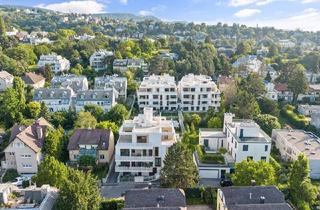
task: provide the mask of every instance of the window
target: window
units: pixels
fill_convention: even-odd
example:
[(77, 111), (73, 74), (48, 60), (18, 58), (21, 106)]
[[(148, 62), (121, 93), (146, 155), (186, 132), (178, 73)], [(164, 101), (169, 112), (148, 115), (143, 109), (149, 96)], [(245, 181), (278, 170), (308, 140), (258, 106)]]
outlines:
[(129, 149), (120, 149), (120, 156), (130, 156), (130, 154)]
[(147, 143), (147, 136), (137, 136), (137, 143)]
[(78, 155), (74, 155), (74, 159), (77, 159), (78, 157)]
[(157, 167), (161, 167), (161, 158), (155, 158), (155, 166)]
[(268, 145), (265, 145), (265, 151), (268, 151)]
[(266, 156), (261, 156), (261, 161), (265, 161), (266, 163)]
[(31, 155), (29, 154), (27, 155), (21, 155), (21, 158), (31, 158)]
[(153, 150), (151, 148), (149, 151), (149, 156), (152, 156), (153, 154)]
[(154, 148), (155, 152), (155, 156), (159, 156), (159, 147), (156, 147)]
[(31, 168), (33, 166), (30, 164), (23, 164), (22, 162), (22, 167), (25, 168)]
[(248, 151), (248, 145), (243, 145), (243, 151)]
[(9, 152), (10, 157), (11, 156), (14, 156), (15, 153), (13, 152)]
[(98, 157), (102, 160), (105, 159), (105, 158), (104, 154), (102, 154)]
[(237, 147), (237, 142), (235, 142), (235, 150)]

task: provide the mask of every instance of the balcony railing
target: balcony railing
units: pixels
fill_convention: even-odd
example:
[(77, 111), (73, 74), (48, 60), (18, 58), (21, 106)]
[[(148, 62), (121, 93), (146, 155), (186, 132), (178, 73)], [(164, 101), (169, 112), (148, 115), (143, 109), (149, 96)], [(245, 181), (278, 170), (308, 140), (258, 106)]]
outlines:
[(152, 172), (153, 170), (153, 168), (151, 167), (134, 167), (130, 166), (132, 167), (124, 166), (116, 166), (115, 169), (116, 172)]

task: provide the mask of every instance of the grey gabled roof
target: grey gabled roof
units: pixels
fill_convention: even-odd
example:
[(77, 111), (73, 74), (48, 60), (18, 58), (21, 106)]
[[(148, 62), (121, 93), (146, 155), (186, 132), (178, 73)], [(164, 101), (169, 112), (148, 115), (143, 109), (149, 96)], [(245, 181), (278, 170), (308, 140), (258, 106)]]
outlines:
[(49, 99), (66, 99), (71, 100), (72, 95), (73, 97), (73, 93), (72, 89), (68, 88), (39, 88), (34, 91), (33, 100), (38, 101), (38, 100)]
[(282, 203), (280, 204), (248, 204), (236, 205), (229, 207), (228, 206), (228, 210), (292, 210), (292, 206), (291, 208), (290, 205), (286, 203)]
[(115, 89), (107, 89), (105, 90), (92, 90), (78, 91), (76, 98), (76, 101), (108, 101), (112, 102), (113, 96), (115, 91), (113, 90)]
[(69, 152), (69, 150), (79, 150), (79, 145), (97, 145), (99, 150), (108, 150), (110, 137), (112, 131), (111, 131), (107, 129), (76, 129), (70, 138), (69, 141), (67, 148)]
[[(130, 190), (125, 193), (125, 209), (127, 209), (134, 208), (132, 209), (147, 208), (152, 209), (153, 207), (157, 207), (158, 202), (160, 207), (167, 209), (179, 209), (179, 207), (186, 207), (186, 200), (185, 196), (184, 191), (180, 189), (168, 188), (153, 188), (151, 189), (136, 189)], [(160, 196), (163, 196), (163, 201), (158, 201), (158, 200)]]

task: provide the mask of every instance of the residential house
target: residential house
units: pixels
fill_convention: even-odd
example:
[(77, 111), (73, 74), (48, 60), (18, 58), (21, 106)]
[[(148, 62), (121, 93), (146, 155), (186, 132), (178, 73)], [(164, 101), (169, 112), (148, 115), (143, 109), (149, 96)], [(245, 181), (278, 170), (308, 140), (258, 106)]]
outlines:
[(153, 116), (153, 108), (144, 108), (144, 113), (137, 116), (132, 120), (125, 120), (119, 130), (119, 138), (116, 145), (115, 160), (115, 171), (120, 173), (120, 180), (127, 178), (138, 182), (145, 181), (148, 179), (157, 179), (163, 166), (163, 161), (167, 152), (168, 148), (177, 142), (175, 130), (172, 121), (160, 116)]
[(148, 64), (142, 59), (115, 59), (113, 63), (113, 70), (115, 71), (119, 71), (122, 73), (126, 72), (129, 69), (137, 70), (140, 69), (147, 73), (148, 69)]
[(106, 49), (102, 49), (95, 52), (95, 53), (90, 56), (90, 65), (95, 71), (106, 70), (107, 68), (107, 64), (106, 59), (113, 56), (113, 52), (105, 50)]
[(114, 136), (111, 130), (105, 129), (76, 129), (70, 138), (68, 144), (67, 149), (69, 153), (69, 157), (70, 161), (78, 161), (80, 157), (85, 155), (90, 156), (96, 158), (97, 163), (110, 163), (114, 152), (114, 144), (115, 146)]
[(319, 83), (320, 79), (320, 73), (317, 73), (312, 71), (308, 71), (304, 74), (306, 74), (306, 77), (309, 83), (312, 84)]
[(166, 210), (187, 210), (187, 207), (185, 194), (182, 189), (168, 188), (153, 188), (149, 189), (134, 189), (126, 191), (125, 196), (124, 194), (125, 199), (124, 206), (123, 210), (143, 210), (141, 209), (149, 210), (153, 209)]
[(41, 88), (44, 87), (45, 83), (45, 78), (43, 76), (36, 74), (32, 72), (27, 72), (22, 78), (22, 79), (25, 83), (25, 84), (34, 88), (35, 89)]
[(279, 41), (278, 43), (282, 50), (283, 49), (287, 49), (294, 48), (296, 46), (295, 42), (291, 41), (287, 39), (283, 40), (279, 40)]
[(220, 102), (221, 100), (220, 95), (220, 91), (217, 86), (212, 80), (210, 76), (200, 75), (189, 74), (182, 77), (178, 84), (178, 96), (180, 100), (180, 107), (183, 111), (196, 112), (206, 112), (211, 107), (217, 111), (220, 106)]
[(0, 71), (0, 91), (4, 91), (8, 88), (12, 87), (13, 85), (14, 76), (9, 73), (6, 71)]
[(222, 47), (223, 46), (219, 47), (218, 47), (217, 51), (220, 56), (222, 54), (229, 58), (231, 58), (234, 54), (236, 51), (236, 49), (232, 47), (228, 46)]
[(239, 75), (245, 77), (250, 73), (260, 73), (261, 69), (263, 63), (254, 55), (246, 55), (248, 56), (243, 56), (237, 59), (232, 65), (235, 68), (239, 69)]
[(137, 91), (138, 104), (140, 108), (149, 107), (153, 107), (154, 109), (161, 110), (172, 111), (177, 110), (178, 106), (178, 99), (177, 88), (174, 77), (167, 74), (162, 75), (153, 75), (146, 77), (144, 77)]
[(313, 179), (320, 179), (320, 141), (319, 137), (314, 134), (313, 133), (301, 130), (283, 129), (274, 129), (272, 132), (272, 140), (275, 142), (275, 146), (279, 149), (281, 156), (284, 160), (291, 161), (297, 160), (299, 155), (303, 154), (309, 159), (310, 173), (310, 177)]
[(55, 75), (51, 81), (51, 87), (54, 88), (70, 88), (76, 93), (79, 91), (84, 91), (88, 90), (88, 81), (86, 77), (84, 76), (79, 76), (72, 74), (66, 74), (64, 75), (56, 76)]
[(9, 143), (9, 145), (4, 149), (5, 159), (1, 164), (2, 168), (8, 169), (11, 168), (16, 169), (19, 174), (24, 173), (30, 174), (37, 173), (38, 169), (38, 165), (41, 163), (43, 156), (41, 151), (43, 146), (46, 134), (47, 128), (53, 128), (52, 125), (43, 118), (36, 120), (31, 126), (16, 125), (12, 128)]
[(161, 56), (159, 57), (163, 59), (174, 60), (172, 61), (178, 60), (179, 56), (175, 53), (172, 53), (163, 51), (164, 52), (160, 52), (159, 56)]
[(274, 87), (274, 88), (278, 93), (278, 99), (283, 99), (281, 100), (289, 101), (289, 102), (293, 100), (293, 92), (289, 90), (287, 84), (283, 83), (276, 83)]
[(284, 194), (274, 186), (235, 186), (231, 187), (219, 188), (217, 192), (217, 210), (258, 210), (256, 209), (263, 210), (294, 210), (288, 203), (286, 203)]
[(67, 59), (62, 57), (62, 56), (54, 54), (50, 54), (48, 55), (41, 55), (37, 65), (39, 69), (40, 68), (43, 68), (48, 65), (49, 66), (50, 66), (52, 71), (55, 73), (59, 73), (68, 71), (70, 67), (70, 63)]
[(44, 102), (48, 108), (49, 111), (52, 112), (63, 111), (67, 111), (71, 108), (72, 104), (72, 97), (74, 97), (74, 93), (72, 89), (68, 88), (39, 88), (34, 91), (33, 100), (41, 103)]
[(277, 101), (278, 99), (278, 92), (275, 88), (275, 84), (271, 82), (266, 82), (264, 83), (266, 91), (265, 96), (267, 98), (271, 100)]
[(258, 49), (257, 50), (257, 56), (261, 56), (262, 57), (267, 56), (269, 52), (269, 48), (264, 46), (262, 43), (262, 46)]
[(314, 105), (304, 104), (306, 105), (301, 104), (299, 105), (298, 106), (298, 112), (302, 115), (306, 116), (310, 116), (313, 114), (311, 113), (315, 113), (319, 112), (320, 114), (320, 105)]
[(113, 89), (109, 89), (107, 90), (92, 90), (78, 91), (75, 101), (75, 110), (78, 112), (82, 110), (84, 110), (85, 105), (95, 105), (99, 106), (106, 112), (110, 110), (112, 106), (116, 104), (115, 98), (116, 100), (116, 91)]
[(320, 84), (309, 84), (309, 87), (307, 92), (303, 94), (299, 94), (298, 99), (298, 101), (302, 101), (307, 100), (311, 102), (314, 102), (318, 97), (319, 99), (320, 91)]
[(95, 90), (99, 90), (114, 89), (117, 91), (119, 97), (126, 99), (127, 97), (127, 78), (125, 77), (119, 77), (119, 76), (115, 74), (111, 76), (95, 77), (94, 88)]

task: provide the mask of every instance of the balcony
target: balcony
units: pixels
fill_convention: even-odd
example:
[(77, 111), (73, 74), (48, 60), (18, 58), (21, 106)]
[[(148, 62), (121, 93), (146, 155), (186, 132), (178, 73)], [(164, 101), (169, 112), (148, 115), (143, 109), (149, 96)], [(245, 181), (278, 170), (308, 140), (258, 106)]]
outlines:
[(151, 172), (153, 171), (153, 167), (134, 167), (130, 166), (132, 167), (126, 166), (116, 166), (115, 169), (116, 172)]
[(124, 156), (116, 155), (115, 158), (116, 160), (127, 161), (147, 161), (149, 162), (154, 160), (154, 157), (152, 156)]
[(79, 151), (79, 156), (77, 157), (86, 156), (90, 156), (96, 158), (97, 156), (97, 150), (95, 149), (88, 149), (80, 148)]

